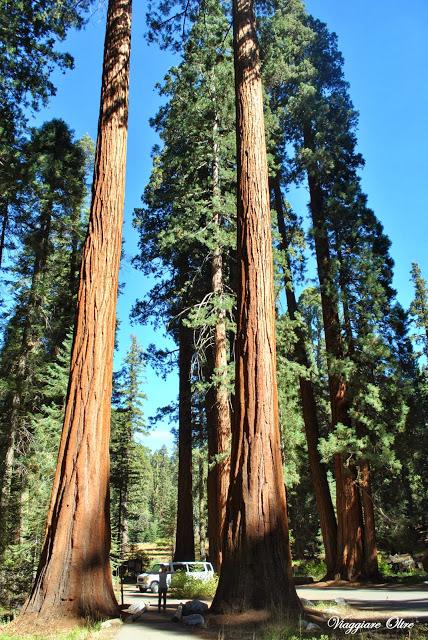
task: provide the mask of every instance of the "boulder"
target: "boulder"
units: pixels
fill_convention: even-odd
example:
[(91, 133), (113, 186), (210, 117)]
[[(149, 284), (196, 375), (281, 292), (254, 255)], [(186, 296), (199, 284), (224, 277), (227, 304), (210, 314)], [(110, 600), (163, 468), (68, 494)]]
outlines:
[(180, 603), (177, 608), (172, 618), (172, 621), (176, 622), (180, 622), (182, 618), (182, 616), (183, 604)]
[(102, 621), (101, 625), (100, 625), (102, 629), (105, 628), (109, 628), (116, 625), (120, 625), (122, 624), (122, 620), (118, 618), (116, 618), (114, 619), (105, 620), (103, 623)]
[(138, 621), (149, 607), (149, 605), (145, 602), (137, 604), (131, 605), (124, 613), (124, 623), (132, 623)]
[(183, 616), (188, 616), (194, 614), (198, 614), (203, 615), (208, 609), (208, 605), (200, 600), (195, 599), (191, 601), (188, 601), (184, 604), (182, 612)]
[(406, 571), (410, 569), (413, 569), (417, 566), (413, 558), (410, 554), (396, 554), (394, 555), (390, 555), (388, 561), (392, 566), (392, 570), (397, 572)]
[(185, 625), (194, 626), (203, 626), (205, 623), (204, 617), (202, 615), (195, 613), (197, 614), (186, 615), (186, 616), (182, 615), (182, 621)]

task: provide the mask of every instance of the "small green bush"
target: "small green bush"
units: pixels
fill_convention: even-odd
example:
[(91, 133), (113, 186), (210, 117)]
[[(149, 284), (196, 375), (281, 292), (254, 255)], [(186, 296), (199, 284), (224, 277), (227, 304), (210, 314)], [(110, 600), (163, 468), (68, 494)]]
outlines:
[(214, 576), (208, 580), (204, 580), (195, 578), (184, 572), (177, 572), (173, 577), (171, 582), (170, 591), (171, 596), (178, 599), (182, 598), (195, 599), (193, 598), (208, 599), (214, 597), (218, 583), (218, 577)]
[(325, 576), (327, 571), (325, 562), (320, 559), (315, 559), (311, 560), (299, 560), (294, 562), (294, 571), (296, 576), (312, 576), (315, 581), (321, 580)]

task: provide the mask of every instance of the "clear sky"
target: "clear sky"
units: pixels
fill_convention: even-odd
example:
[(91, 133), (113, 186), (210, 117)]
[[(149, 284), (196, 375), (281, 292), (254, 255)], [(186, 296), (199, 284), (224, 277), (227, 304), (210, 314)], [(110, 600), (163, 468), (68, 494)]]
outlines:
[[(381, 220), (392, 242), (391, 252), (396, 264), (395, 283), (401, 303), (407, 307), (413, 294), (409, 279), (411, 261), (417, 261), (428, 279), (427, 237), (428, 227), (426, 185), (428, 173), (428, 41), (426, 29), (428, 22), (428, 0), (329, 0), (306, 0), (307, 9), (338, 34), (340, 47), (345, 59), (345, 75), (350, 84), (353, 102), (360, 114), (359, 147), (367, 163), (362, 174), (363, 187), (369, 198), (369, 204)], [(121, 282), (126, 285), (119, 301), (118, 315), (120, 320), (119, 347), (116, 357), (117, 367), (129, 346), (131, 334), (135, 334), (143, 348), (151, 342), (165, 343), (162, 333), (155, 333), (151, 327), (130, 326), (129, 311), (137, 297), (141, 297), (151, 284), (131, 266), (130, 259), (136, 252), (137, 238), (132, 226), (132, 211), (138, 205), (151, 168), (151, 149), (156, 139), (147, 122), (155, 113), (160, 102), (153, 85), (161, 79), (174, 60), (173, 56), (145, 43), (144, 36), (145, 3), (134, 2), (127, 178), (124, 237), (126, 255), (121, 268)], [(106, 8), (101, 4), (92, 16), (85, 30), (71, 33), (63, 47), (75, 57), (75, 69), (63, 75), (56, 72), (53, 77), (58, 93), (35, 118), (34, 125), (54, 117), (63, 118), (75, 131), (78, 138), (88, 132), (95, 140), (97, 123)], [(164, 382), (148, 369), (145, 392), (147, 392), (146, 415), (153, 415), (158, 407), (176, 399), (178, 386), (177, 375), (172, 375)], [(164, 423), (143, 441), (155, 449), (163, 444), (171, 445), (170, 425)], [(307, 198), (302, 193), (298, 199), (303, 215)]]

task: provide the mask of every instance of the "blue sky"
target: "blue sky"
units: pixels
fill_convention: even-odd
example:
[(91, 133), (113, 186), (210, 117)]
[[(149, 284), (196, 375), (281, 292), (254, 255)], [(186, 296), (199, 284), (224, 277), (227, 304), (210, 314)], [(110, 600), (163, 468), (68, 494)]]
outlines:
[[(338, 34), (340, 47), (345, 59), (345, 75), (350, 84), (353, 102), (360, 114), (359, 147), (366, 161), (362, 177), (363, 187), (369, 198), (369, 203), (383, 223), (392, 243), (391, 253), (395, 261), (395, 284), (401, 304), (408, 306), (413, 294), (409, 279), (411, 261), (417, 261), (428, 279), (427, 237), (428, 229), (426, 186), (428, 171), (428, 84), (426, 70), (428, 66), (428, 40), (425, 33), (428, 20), (428, 3), (424, 0), (328, 0), (306, 0), (307, 9)], [(136, 253), (137, 241), (136, 233), (132, 228), (132, 211), (138, 205), (151, 168), (151, 149), (156, 139), (147, 122), (155, 113), (160, 102), (153, 85), (160, 80), (174, 60), (170, 53), (160, 51), (154, 46), (148, 47), (144, 39), (145, 3), (134, 2), (128, 155), (124, 237), (126, 256), (121, 268), (121, 282), (126, 284), (119, 301), (118, 314), (120, 320), (119, 349), (116, 355), (117, 368), (129, 345), (131, 334), (135, 334), (143, 347), (152, 342), (165, 341), (161, 333), (155, 333), (151, 327), (130, 326), (129, 311), (136, 298), (141, 297), (151, 285), (130, 265), (130, 258)], [(75, 57), (75, 69), (65, 74), (54, 73), (53, 79), (58, 93), (34, 120), (34, 125), (54, 117), (61, 117), (74, 129), (78, 138), (87, 132), (95, 139), (97, 125), (106, 6), (101, 5), (93, 14), (85, 30), (71, 33), (63, 47)], [(151, 370), (147, 370), (145, 391), (147, 395), (146, 415), (153, 415), (157, 408), (175, 399), (178, 386), (176, 374), (163, 381)], [(164, 424), (143, 440), (151, 447), (173, 444), (169, 424)], [(302, 193), (295, 199), (302, 214), (305, 210), (306, 195)]]

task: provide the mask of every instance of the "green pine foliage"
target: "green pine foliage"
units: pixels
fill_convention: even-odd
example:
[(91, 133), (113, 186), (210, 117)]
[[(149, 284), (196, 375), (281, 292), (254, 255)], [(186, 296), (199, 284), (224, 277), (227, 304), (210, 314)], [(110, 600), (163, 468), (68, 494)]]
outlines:
[[(157, 283), (144, 301), (138, 301), (134, 309), (134, 316), (144, 323), (151, 316), (163, 319), (168, 329), (174, 331), (178, 318), (187, 318), (193, 327), (205, 327), (214, 324), (219, 311), (224, 309), (230, 315), (233, 304), (233, 298), (227, 289), (220, 298), (212, 295), (209, 288), (209, 260), (214, 250), (221, 246), (227, 257), (234, 243), (235, 194), (234, 189), (234, 141), (233, 70), (227, 22), (219, 4), (215, 0), (205, 7), (207, 12), (195, 23), (185, 48), (183, 62), (170, 70), (159, 90), (168, 100), (152, 121), (152, 125), (161, 138), (162, 145), (154, 148), (152, 174), (144, 195), (145, 208), (135, 211), (135, 224), (139, 232), (141, 253), (135, 258), (135, 264), (145, 273), (151, 273), (157, 277)], [(216, 193), (213, 183), (213, 162), (219, 165), (219, 189)], [(225, 258), (225, 279), (229, 278), (230, 266)], [(221, 211), (221, 224), (216, 224), (215, 215), (217, 211)]]
[(423, 278), (421, 270), (417, 263), (412, 263), (411, 276), (415, 291), (415, 295), (410, 308), (410, 312), (413, 318), (415, 326), (418, 331), (416, 338), (422, 345), (422, 351), (425, 357), (428, 358), (428, 287), (425, 279)]
[(20, 503), (20, 528), (19, 537), (6, 547), (0, 572), (0, 602), (9, 608), (15, 608), (24, 600), (30, 588), (36, 571), (45, 531), (46, 520), (54, 475), (63, 419), (64, 405), (68, 384), (68, 378), (71, 348), (71, 337), (67, 336), (55, 360), (44, 364), (36, 374), (36, 383), (40, 391), (37, 405), (34, 409), (34, 414), (27, 417), (31, 422), (31, 438), (25, 458), (20, 461), (21, 465), (25, 465), (26, 473), (25, 491), (21, 490), (17, 498)]
[(131, 532), (131, 523), (138, 522), (140, 513), (145, 510), (141, 500), (145, 493), (144, 489), (148, 479), (144, 472), (148, 461), (144, 457), (144, 450), (138, 446), (137, 439), (139, 434), (145, 433), (145, 424), (143, 410), (143, 402), (146, 396), (141, 390), (144, 369), (143, 354), (134, 335), (129, 350), (124, 360), (124, 364), (120, 372), (115, 375), (113, 401), (112, 431), (110, 448), (111, 458), (112, 518), (112, 527), (120, 555), (124, 557), (126, 547), (130, 541), (135, 541), (135, 531)]
[(25, 220), (25, 232), (20, 235), (13, 261), (9, 269), (11, 309), (7, 317), (0, 354), (0, 428), (0, 500), (2, 508), (2, 517), (0, 521), (0, 557), (7, 541), (21, 540), (24, 526), (23, 520), (28, 491), (28, 458), (31, 454), (34, 437), (33, 417), (44, 402), (37, 381), (47, 365), (54, 362), (67, 335), (71, 330), (74, 317), (74, 304), (77, 288), (80, 250), (86, 225), (85, 202), (87, 193), (86, 176), (88, 165), (87, 154), (82, 146), (73, 139), (73, 134), (62, 120), (54, 120), (33, 131), (24, 148), (22, 159), (25, 178), (20, 186), (22, 197), (22, 215)]

